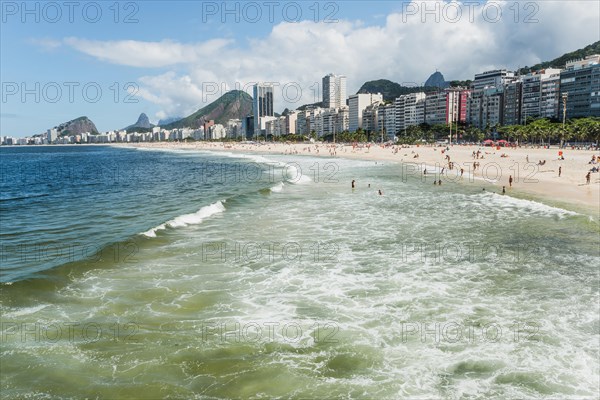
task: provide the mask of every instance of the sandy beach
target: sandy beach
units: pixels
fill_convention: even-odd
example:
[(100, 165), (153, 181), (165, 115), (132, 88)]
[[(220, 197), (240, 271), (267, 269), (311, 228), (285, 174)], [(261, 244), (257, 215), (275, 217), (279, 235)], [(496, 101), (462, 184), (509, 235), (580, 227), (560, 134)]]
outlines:
[[(427, 181), (442, 180), (442, 185), (457, 184), (477, 185), (500, 194), (504, 186), (507, 195), (538, 200), (551, 205), (564, 207), (576, 211), (584, 211), (600, 218), (600, 173), (590, 173), (590, 184), (586, 184), (586, 175), (591, 168), (600, 166), (600, 164), (589, 164), (593, 156), (600, 157), (600, 151), (569, 149), (562, 150), (564, 160), (559, 159), (559, 148), (526, 147), (514, 148), (453, 145), (436, 145), (388, 146), (360, 144), (354, 146), (350, 144), (294, 143), (227, 143), (205, 142), (181, 143), (155, 142), (157, 143), (145, 143), (123, 144), (132, 147), (190, 149), (247, 153), (266, 153), (286, 155), (305, 155), (403, 163), (407, 174), (427, 174)], [(512, 188), (508, 180), (512, 175)], [(449, 169), (451, 161), (453, 169)]]

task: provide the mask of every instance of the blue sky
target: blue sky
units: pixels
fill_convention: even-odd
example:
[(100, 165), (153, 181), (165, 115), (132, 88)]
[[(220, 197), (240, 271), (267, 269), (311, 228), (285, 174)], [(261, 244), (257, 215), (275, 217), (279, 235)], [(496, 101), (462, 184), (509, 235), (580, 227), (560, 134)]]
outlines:
[[(320, 79), (325, 73), (333, 72), (348, 75), (348, 92), (354, 92), (367, 80), (386, 78), (397, 82), (422, 84), (437, 68), (449, 79), (470, 79), (475, 73), (494, 68), (514, 68), (550, 59), (599, 40), (600, 2), (586, 1), (505, 2), (481, 0), (472, 7), (460, 2), (432, 1), (411, 3), (395, 1), (281, 2), (106, 1), (88, 2), (28, 2), (26, 11), (22, 2), (2, 1), (0, 64), (2, 87), (0, 134), (20, 137), (40, 133), (62, 122), (84, 115), (92, 119), (100, 131), (121, 128), (134, 122), (142, 111), (154, 122), (167, 116), (185, 116), (236, 86), (245, 87), (256, 81), (276, 81), (276, 111), (319, 100)], [(224, 3), (230, 12), (222, 15)]]

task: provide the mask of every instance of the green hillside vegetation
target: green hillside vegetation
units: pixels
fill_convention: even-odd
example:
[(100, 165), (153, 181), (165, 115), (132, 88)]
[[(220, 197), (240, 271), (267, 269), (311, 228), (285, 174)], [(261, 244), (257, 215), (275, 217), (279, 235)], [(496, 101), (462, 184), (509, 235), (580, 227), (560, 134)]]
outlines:
[(395, 82), (390, 81), (386, 79), (378, 79), (380, 80), (369, 81), (364, 83), (357, 93), (382, 93), (385, 102), (393, 102), (398, 96), (419, 92), (433, 92), (441, 90), (436, 87), (417, 86), (413, 87), (409, 87), (403, 86)]
[(171, 129), (187, 127), (196, 128), (200, 127), (204, 121), (214, 120), (216, 124), (221, 124), (225, 125), (229, 119), (236, 119), (244, 117), (252, 112), (252, 97), (243, 91), (236, 90), (232, 90), (213, 102), (195, 112), (187, 117), (175, 122), (162, 126), (165, 129)]
[(86, 116), (82, 116), (54, 127), (57, 131), (59, 137), (67, 136), (72, 135), (76, 135), (84, 132), (88, 132), (92, 134), (98, 134), (98, 131), (94, 123)]
[(564, 68), (566, 63), (573, 60), (586, 58), (584, 57), (594, 54), (600, 54), (600, 40), (583, 48), (563, 55), (553, 60), (540, 63), (530, 67), (527, 66), (522, 68), (519, 70), (520, 74), (526, 74), (532, 71), (535, 71), (547, 68)]

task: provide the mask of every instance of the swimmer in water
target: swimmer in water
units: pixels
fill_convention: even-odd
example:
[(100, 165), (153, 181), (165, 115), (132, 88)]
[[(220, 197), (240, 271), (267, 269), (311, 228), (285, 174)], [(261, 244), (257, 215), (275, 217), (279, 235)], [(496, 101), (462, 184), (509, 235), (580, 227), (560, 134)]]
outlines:
[(352, 189), (355, 189), (355, 180), (352, 180), (351, 187), (352, 185)]

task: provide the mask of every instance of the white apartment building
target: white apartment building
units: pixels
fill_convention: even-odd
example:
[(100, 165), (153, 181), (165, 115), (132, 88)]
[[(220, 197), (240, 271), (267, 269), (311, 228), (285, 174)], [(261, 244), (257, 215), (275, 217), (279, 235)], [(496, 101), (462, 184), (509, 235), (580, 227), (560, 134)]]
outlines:
[(323, 108), (338, 108), (346, 105), (346, 76), (345, 76), (331, 73), (322, 78), (322, 82), (323, 86), (322, 91), (322, 96)]
[(242, 136), (242, 123), (241, 119), (231, 119), (227, 121), (226, 128), (226, 136), (229, 138), (234, 138), (234, 139), (238, 138)]
[(507, 83), (516, 79), (514, 72), (503, 69), (499, 70), (487, 71), (476, 75), (470, 87), (474, 90), (478, 90), (491, 87), (500, 87)]
[(349, 111), (347, 106), (337, 108), (332, 108), (326, 109), (317, 107), (297, 112), (295, 116), (296, 128), (296, 133), (304, 135), (307, 135), (314, 131), (318, 137), (326, 136), (335, 133), (340, 133), (348, 130)]
[(418, 125), (425, 122), (425, 104), (426, 94), (423, 92), (418, 92), (401, 96), (396, 99), (394, 103), (395, 108), (396, 128), (397, 131), (402, 131), (411, 126)]
[(56, 128), (51, 128), (53, 129), (48, 129), (47, 132), (46, 139), (49, 144), (52, 144), (57, 139), (58, 135)]
[(540, 117), (547, 118), (559, 118), (560, 89), (560, 70), (555, 70), (559, 72), (553, 73), (541, 81)]
[(315, 120), (316, 130), (318, 137), (320, 137), (343, 132), (339, 129), (340, 127), (338, 121), (339, 116), (338, 109), (334, 108), (322, 108), (319, 113), (315, 114)]
[(530, 117), (538, 117), (542, 116), (542, 94), (544, 82), (550, 79), (554, 84), (548, 82), (545, 86), (546, 91), (544, 101), (548, 104), (544, 104), (544, 114), (546, 114), (546, 108), (549, 105), (553, 116), (552, 111), (554, 107), (554, 102), (556, 102), (556, 111), (558, 111), (558, 96), (559, 94), (557, 85), (560, 78), (560, 69), (548, 69), (544, 70), (538, 71), (526, 75), (521, 78), (522, 84), (521, 114), (523, 119)]
[(377, 125), (380, 130), (383, 130), (386, 135), (388, 140), (394, 140), (397, 132), (396, 127), (396, 112), (395, 105), (392, 103), (384, 105), (378, 106), (377, 119)]
[(359, 94), (353, 95), (349, 97), (349, 131), (354, 132), (363, 127), (362, 126), (363, 118), (362, 119), (363, 111), (370, 105), (376, 103), (383, 102), (383, 96), (379, 93), (376, 94)]
[(600, 63), (600, 54), (595, 54), (586, 57), (583, 59), (578, 60), (574, 60), (567, 62), (565, 66), (565, 70), (577, 70), (594, 66)]
[(284, 133), (285, 135), (294, 134), (296, 133), (296, 123), (298, 116), (298, 112), (294, 110), (295, 111), (290, 111), (285, 117), (284, 129)]
[(343, 106), (337, 109), (337, 119), (336, 132), (340, 132), (349, 131), (349, 107), (347, 106)]
[(509, 84), (517, 80), (513, 71), (501, 70), (488, 71), (480, 74), (476, 74), (474, 80), (471, 84), (471, 94), (468, 101), (467, 108), (467, 123), (472, 126), (482, 129), (490, 129), (497, 125), (502, 125), (504, 117), (504, 88)]
[(383, 101), (379, 101), (374, 103), (367, 106), (363, 112), (362, 121), (362, 127), (364, 131), (371, 133), (379, 131), (383, 126), (379, 124), (379, 118), (380, 106), (383, 110)]
[(207, 139), (215, 140), (219, 140), (225, 138), (227, 133), (226, 129), (223, 125), (219, 124), (216, 124), (209, 127), (209, 134)]

